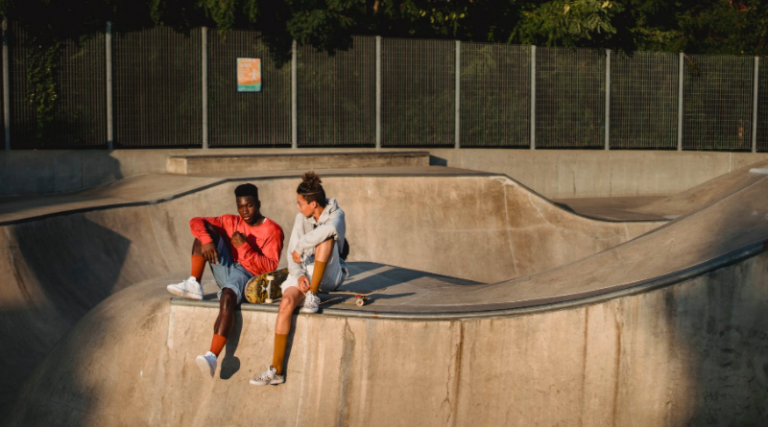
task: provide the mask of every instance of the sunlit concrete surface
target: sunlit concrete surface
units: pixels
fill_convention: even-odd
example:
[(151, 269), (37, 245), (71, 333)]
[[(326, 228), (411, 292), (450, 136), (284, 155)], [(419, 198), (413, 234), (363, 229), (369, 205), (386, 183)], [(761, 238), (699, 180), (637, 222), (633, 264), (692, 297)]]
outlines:
[(768, 176), (752, 174), (738, 175), (672, 221), (603, 221), (563, 209), (507, 176), (435, 167), (370, 170), (321, 171), (327, 190), (347, 213), (353, 275), (346, 287), (387, 288), (361, 308), (327, 295), (322, 314), (298, 316), (291, 336), (286, 385), (257, 388), (247, 382), (271, 360), (275, 306), (243, 306), (215, 380), (203, 379), (192, 360), (210, 344), (210, 327), (217, 313), (215, 300), (193, 303), (169, 298), (164, 286), (186, 275), (190, 240), (188, 218), (234, 211), (233, 188), (244, 180), (258, 184), (265, 214), (288, 229), (293, 219), (298, 171), (199, 182), (201, 190), (187, 190), (186, 183), (168, 181), (163, 198), (110, 205), (84, 199), (85, 206), (57, 214), (33, 204), (26, 216), (17, 210), (0, 217), (0, 269), (9, 280), (2, 282), (2, 328), (9, 344), (0, 356), (19, 374), (3, 378), (4, 400), (17, 402), (4, 407), (7, 425), (306, 425), (702, 425), (761, 425), (766, 419), (768, 348), (768, 268), (765, 244), (768, 240)]

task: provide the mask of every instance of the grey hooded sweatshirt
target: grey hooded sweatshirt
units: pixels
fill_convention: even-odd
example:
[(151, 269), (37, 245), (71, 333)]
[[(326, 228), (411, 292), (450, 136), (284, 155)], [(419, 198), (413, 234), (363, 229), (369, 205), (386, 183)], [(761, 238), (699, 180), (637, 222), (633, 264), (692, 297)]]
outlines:
[[(338, 256), (345, 242), (346, 225), (344, 212), (339, 208), (335, 199), (327, 199), (327, 204), (319, 219), (315, 220), (314, 216), (307, 218), (300, 213), (297, 214), (288, 246), (288, 267), (290, 275), (297, 277), (306, 274), (306, 265), (314, 263), (314, 251), (316, 246), (331, 237), (336, 241), (335, 245), (337, 249), (332, 252), (329, 264), (334, 262), (337, 257), (341, 267), (346, 269), (346, 262)], [(291, 255), (295, 250), (302, 256), (302, 263), (295, 263)]]

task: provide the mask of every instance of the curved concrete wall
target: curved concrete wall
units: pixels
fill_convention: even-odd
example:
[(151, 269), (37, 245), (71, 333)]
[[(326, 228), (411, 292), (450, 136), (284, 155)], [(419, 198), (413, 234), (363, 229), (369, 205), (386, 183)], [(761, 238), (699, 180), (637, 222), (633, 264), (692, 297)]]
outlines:
[(364, 319), (300, 314), (291, 339), (286, 384), (278, 387), (253, 387), (246, 380), (261, 372), (271, 356), (274, 313), (243, 311), (222, 362), (221, 377), (204, 379), (190, 360), (209, 344), (209, 328), (217, 313), (215, 309), (173, 306), (154, 282), (135, 286), (113, 296), (93, 310), (60, 342), (33, 376), (7, 425), (312, 425), (427, 426), (462, 425), (622, 426), (765, 425), (764, 403), (768, 397), (768, 281), (768, 254), (762, 254), (677, 285), (589, 305), (513, 316), (446, 321)]
[[(433, 155), (432, 164), (504, 174), (516, 179), (549, 198), (598, 197), (668, 195), (686, 190), (718, 176), (759, 161), (768, 159), (768, 153), (697, 152), (693, 151), (585, 150), (453, 149), (425, 149)], [(100, 151), (90, 150), (0, 151), (0, 196), (43, 194), (78, 191), (109, 183), (119, 179), (149, 173), (161, 173), (166, 171), (166, 161), (169, 156), (210, 154), (214, 155), (261, 154), (331, 152), (377, 152), (372, 149), (320, 149), (304, 148), (297, 151), (286, 149), (169, 149)]]
[[(655, 228), (659, 223), (609, 223), (585, 219), (562, 210), (505, 177), (473, 176), (451, 177), (392, 177), (326, 177), (324, 181), (329, 195), (336, 197), (348, 215), (348, 234), (352, 247), (350, 260), (366, 260), (485, 282), (493, 282), (549, 269), (615, 246)], [(174, 272), (187, 272), (190, 241), (188, 222), (190, 217), (234, 212), (233, 189), (240, 182), (231, 182), (165, 202), (64, 215), (0, 227), (0, 272), (6, 280), (0, 281), (0, 327), (3, 331), (4, 345), (0, 347), (0, 359), (10, 368), (0, 384), (0, 413), (12, 402), (19, 385), (55, 343), (77, 320), (106, 297), (135, 283)], [(295, 215), (295, 177), (251, 180), (259, 185), (264, 212), (289, 232)], [(163, 284), (155, 285), (164, 292)]]

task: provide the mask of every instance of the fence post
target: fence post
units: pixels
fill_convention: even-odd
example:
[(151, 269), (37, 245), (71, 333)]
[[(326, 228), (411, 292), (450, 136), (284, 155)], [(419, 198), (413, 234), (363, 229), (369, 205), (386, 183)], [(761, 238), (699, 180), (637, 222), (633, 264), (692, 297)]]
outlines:
[(605, 146), (605, 150), (610, 150), (610, 107), (611, 85), (611, 50), (607, 48), (606, 53), (606, 70), (605, 83), (606, 87), (605, 94)]
[(753, 95), (753, 108), (752, 131), (752, 152), (755, 153), (757, 152), (757, 133), (758, 111), (758, 100), (759, 78), (759, 73), (760, 69), (759, 62), (759, 56), (755, 56), (754, 63), (754, 72)]
[(2, 74), (3, 84), (3, 112), (5, 131), (5, 150), (7, 151), (11, 149), (10, 122), (10, 91), (9, 68), (10, 66), (8, 50), (8, 24), (7, 20), (3, 20), (2, 25), (2, 34), (3, 41), (2, 52)]
[(106, 56), (106, 103), (107, 125), (107, 142), (108, 150), (112, 151), (114, 147), (113, 99), (113, 89), (112, 44), (112, 24), (109, 20), (106, 24), (105, 44)]
[(531, 71), (531, 96), (530, 129), (530, 149), (535, 151), (536, 147), (535, 137), (536, 131), (536, 57), (536, 46), (532, 45), (530, 51)]
[(461, 41), (456, 40), (455, 69), (455, 149), (460, 149), (460, 65), (461, 45)]
[(202, 139), (203, 149), (209, 149), (208, 132), (208, 66), (207, 43), (207, 37), (208, 29), (204, 25), (201, 29), (201, 39), (202, 49), (201, 53), (202, 77), (201, 79), (202, 83)]
[(381, 129), (382, 85), (382, 74), (381, 70), (382, 64), (381, 58), (382, 52), (382, 36), (376, 36), (376, 43), (375, 47), (376, 51), (375, 64), (375, 80), (376, 90), (375, 97), (376, 95), (375, 104), (376, 113), (375, 132), (375, 136), (376, 150), (381, 150)]
[(684, 91), (684, 53), (680, 51), (679, 56), (679, 81), (678, 104), (678, 144), (677, 151), (683, 151), (683, 125)]
[(292, 45), (291, 77), (291, 125), (292, 145), (292, 149), (296, 149), (298, 147), (297, 140), (298, 131), (297, 130), (297, 74), (298, 57), (297, 44), (296, 40), (293, 40)]

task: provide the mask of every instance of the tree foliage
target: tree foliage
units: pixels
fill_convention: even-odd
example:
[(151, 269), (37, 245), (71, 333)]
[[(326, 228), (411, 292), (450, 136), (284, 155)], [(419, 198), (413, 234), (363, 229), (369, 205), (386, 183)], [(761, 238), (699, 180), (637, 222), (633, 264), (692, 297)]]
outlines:
[(330, 52), (348, 47), (353, 34), (393, 37), (442, 38), (470, 41), (543, 45), (548, 46), (605, 48), (627, 52), (639, 50), (746, 55), (765, 55), (768, 48), (768, 0), (419, 0), (44, 0), (0, 0), (0, 14), (26, 29), (31, 38), (27, 100), (36, 107), (41, 133), (50, 117), (56, 97), (56, 56), (63, 40), (79, 40), (104, 30), (106, 20), (125, 30), (165, 25), (183, 33), (202, 25), (218, 29), (222, 33), (238, 28), (258, 30), (276, 61), (283, 63), (289, 60), (292, 40)]
[(684, 51), (696, 53), (765, 54), (768, 34), (768, 0), (578, 0), (526, 1), (504, 0), (70, 0), (0, 0), (0, 13), (5, 17), (22, 23), (36, 32), (50, 34), (53, 39), (71, 38), (103, 30), (105, 20), (137, 28), (164, 24), (183, 32), (201, 24), (217, 28), (223, 32), (235, 28), (259, 29), (278, 51), (286, 49), (292, 39), (325, 50), (343, 48), (352, 34), (374, 34), (393, 37), (452, 38), (464, 40), (574, 47), (601, 47), (627, 51), (640, 50)]

